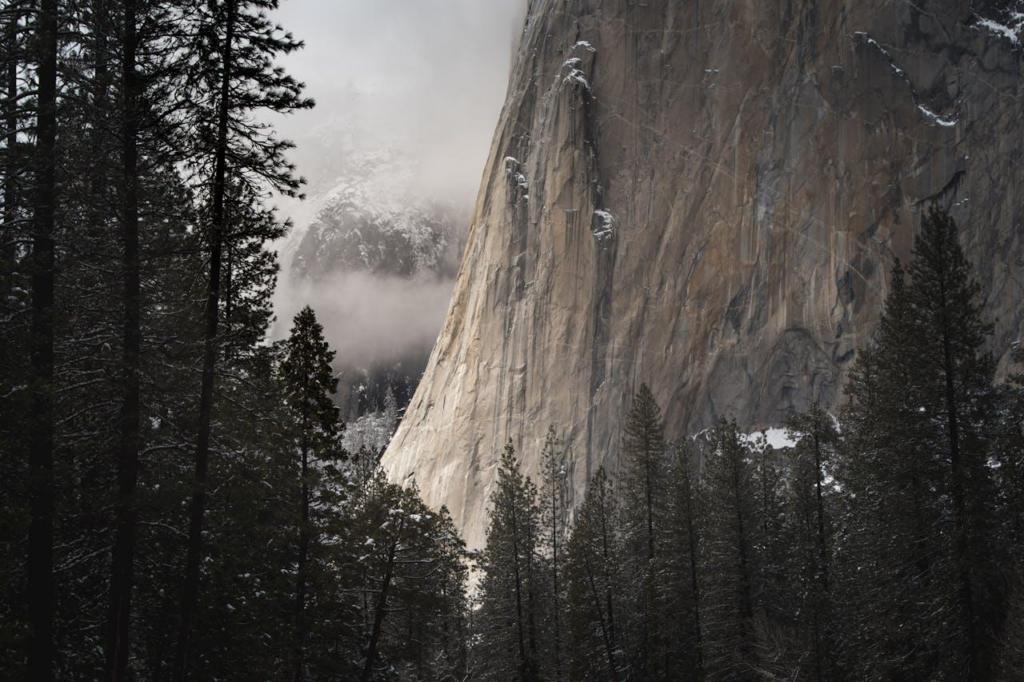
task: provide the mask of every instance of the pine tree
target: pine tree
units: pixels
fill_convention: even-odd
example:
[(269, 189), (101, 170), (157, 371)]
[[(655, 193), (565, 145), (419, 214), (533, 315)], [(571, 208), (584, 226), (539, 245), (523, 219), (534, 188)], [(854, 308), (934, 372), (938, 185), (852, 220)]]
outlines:
[(748, 679), (755, 668), (755, 603), (754, 518), (753, 501), (757, 499), (757, 489), (748, 461), (751, 455), (734, 422), (727, 422), (723, 419), (710, 431), (705, 452), (705, 527), (701, 535), (706, 539), (702, 548), (700, 572), (702, 576), (701, 613), (702, 631), (705, 636), (705, 672), (714, 679)]
[(1024, 577), (1024, 562), (1017, 561), (1015, 582), (1010, 595), (1009, 606), (1004, 629), (1001, 647), (999, 652), (998, 679), (1002, 682), (1010, 682), (1021, 679), (1024, 675)]
[(808, 643), (801, 654), (810, 653), (816, 680), (833, 679), (833, 645), (830, 574), (834, 541), (834, 513), (829, 504), (834, 494), (826, 483), (835, 477), (829, 472), (837, 465), (839, 436), (834, 420), (816, 401), (807, 413), (794, 416), (788, 423), (788, 431), (797, 443), (789, 453), (791, 473), (786, 493), (786, 521), (790, 558), (788, 579), (793, 588), (792, 610), (788, 615), (807, 636)]
[(674, 448), (675, 453), (667, 475), (668, 487), (663, 513), (665, 533), (665, 547), (659, 562), (665, 577), (665, 590), (658, 598), (668, 616), (667, 623), (673, 674), (685, 679), (700, 679), (703, 671), (703, 640), (700, 614), (701, 592), (701, 578), (699, 572), (701, 508), (700, 483), (690, 439), (685, 438), (676, 442)]
[(996, 431), (996, 446), (995, 459), (998, 465), (992, 476), (996, 478), (994, 485), (999, 501), (999, 517), (1002, 521), (1002, 541), (1017, 561), (1024, 560), (1024, 346), (1018, 345), (1012, 355), (1018, 369), (1010, 377), (1009, 381), (1001, 388)]
[(890, 292), (872, 346), (860, 355), (847, 391), (854, 399), (849, 411), (850, 563), (843, 583), (847, 656), (866, 671), (895, 670), (918, 677), (972, 679), (987, 677), (992, 667), (991, 636), (999, 619), (998, 577), (991, 567), (1000, 564), (993, 522), (996, 506), (989, 463), (994, 364), (983, 348), (992, 329), (981, 316), (978, 286), (960, 247), (956, 225), (946, 212), (933, 209), (926, 215), (916, 240), (908, 285), (898, 262), (893, 272)]
[(660, 408), (646, 384), (641, 384), (625, 421), (622, 451), (623, 480), (622, 484), (625, 542), (629, 566), (632, 594), (635, 606), (631, 617), (637, 637), (631, 659), (638, 675), (656, 676), (664, 674), (664, 632), (658, 617), (657, 597), (663, 586), (659, 584), (656, 559), (661, 530), (658, 510), (663, 507), (665, 499), (665, 474), (667, 470), (666, 444)]
[(19, 139), (18, 129), (29, 125), (32, 106), (27, 78), (19, 79), (18, 75), (32, 59), (28, 44), (31, 12), (29, 2), (12, 2), (5, 3), (2, 19), (3, 40), (2, 65), (2, 153), (0, 167), (3, 177), (3, 210), (0, 234), (0, 365), (6, 369), (0, 376), (0, 487), (4, 492), (0, 499), (0, 569), (6, 577), (0, 592), (0, 668), (14, 676), (25, 675), (25, 648), (30, 632), (28, 620), (26, 586), (26, 541), (30, 519), (26, 480), (29, 466), (27, 424), (31, 395), (26, 389), (30, 379), (28, 313), (31, 293), (27, 281), (29, 258), (26, 247), (32, 236), (29, 208), (31, 184), (31, 143)]
[(466, 674), (466, 655), (464, 644), (466, 610), (464, 548), (446, 509), (434, 514), (422, 501), (416, 488), (402, 488), (388, 482), (379, 470), (369, 483), (355, 522), (357, 544), (361, 546), (358, 562), (363, 566), (365, 578), (362, 590), (369, 598), (367, 626), (361, 642), (360, 679), (369, 680), (386, 676), (384, 671), (395, 670), (404, 679), (437, 680), (461, 678)]
[(493, 495), (486, 545), (481, 562), (482, 576), (480, 584), (481, 597), (484, 607), (479, 616), (480, 656), (484, 679), (504, 679), (513, 669), (524, 682), (540, 679), (536, 637), (537, 607), (535, 577), (532, 570), (537, 554), (539, 511), (535, 486), (520, 473), (511, 441), (501, 455), (496, 489)]
[(384, 423), (389, 440), (394, 434), (397, 428), (399, 421), (399, 407), (391, 384), (389, 383), (386, 390), (384, 402), (383, 417)]
[(468, 674), (468, 612), (469, 606), (467, 595), (468, 572), (465, 545), (447, 508), (443, 506), (438, 513), (434, 530), (434, 554), (436, 565), (431, 579), (420, 586), (420, 596), (433, 599), (420, 630), (424, 635), (424, 656), (429, 658), (422, 665), (421, 678), (441, 680), (466, 679)]
[(877, 332), (870, 345), (859, 354), (846, 390), (852, 400), (845, 419), (850, 431), (846, 481), (851, 495), (847, 550), (849, 556), (842, 582), (846, 657), (855, 675), (868, 675), (873, 671), (900, 670), (917, 677), (933, 677), (947, 651), (952, 626), (949, 610), (950, 599), (939, 573), (948, 555), (949, 537), (942, 519), (946, 515), (939, 498), (929, 492), (942, 486), (942, 465), (929, 445), (933, 442), (933, 423), (926, 411), (924, 391), (912, 368), (918, 340), (910, 294), (900, 262), (896, 262)]
[(955, 582), (964, 675), (968, 678), (980, 677), (986, 664), (983, 649), (986, 605), (982, 601), (984, 565), (980, 560), (988, 533), (984, 503), (990, 491), (987, 466), (988, 454), (984, 428), (984, 414), (991, 409), (994, 362), (983, 346), (992, 332), (992, 325), (982, 320), (979, 286), (960, 246), (957, 225), (947, 212), (932, 208), (923, 220), (921, 230), (915, 241), (910, 291), (915, 320), (917, 348), (916, 377), (932, 400), (923, 404), (928, 414), (940, 422), (935, 446), (939, 448), (946, 468), (946, 486), (952, 499), (952, 563), (947, 569)]
[(331, 366), (334, 356), (323, 336), (323, 328), (318, 322), (312, 309), (307, 305), (295, 317), (291, 333), (286, 345), (287, 353), (281, 368), (286, 402), (296, 424), (296, 446), (301, 458), (301, 514), (297, 568), (296, 606), (297, 636), (295, 659), (295, 680), (301, 680), (305, 642), (305, 626), (306, 574), (310, 540), (311, 466), (316, 462), (328, 462), (338, 458), (338, 410), (330, 397), (336, 392), (338, 380), (333, 374)]
[(552, 616), (546, 639), (551, 640), (551, 666), (555, 680), (562, 680), (562, 624), (563, 574), (564, 556), (568, 514), (565, 452), (553, 426), (549, 427), (544, 443), (541, 460), (541, 513), (542, 533), (546, 557), (550, 567), (551, 582), (550, 591), (551, 603), (548, 609)]
[[(110, 89), (117, 90), (116, 114), (118, 135), (117, 172), (109, 174), (116, 178), (121, 255), (123, 316), (121, 347), (121, 368), (115, 540), (111, 559), (111, 578), (106, 647), (106, 675), (115, 681), (126, 678), (131, 649), (130, 626), (138, 513), (136, 495), (141, 446), (144, 311), (142, 259), (144, 242), (140, 231), (159, 199), (147, 195), (148, 165), (160, 165), (159, 158), (170, 156), (175, 127), (164, 122), (169, 96), (171, 61), (167, 50), (156, 49), (173, 43), (177, 16), (163, 0), (120, 0), (116, 3), (98, 0), (92, 10), (95, 90), (93, 96), (96, 111), (105, 112)], [(108, 89), (107, 62), (111, 50), (119, 63), (119, 80)], [(94, 126), (93, 154), (102, 159), (104, 125)], [(120, 8), (120, 32), (107, 27), (107, 12)], [(100, 171), (93, 174), (94, 186), (90, 188), (95, 198), (103, 194), (99, 183), (108, 175)], [(116, 51), (106, 45), (116, 35)]]
[[(231, 182), (256, 188), (265, 187), (295, 196), (299, 185), (283, 155), (289, 145), (267, 134), (267, 127), (252, 124), (249, 118), (253, 112), (263, 110), (281, 113), (312, 106), (312, 101), (301, 98), (301, 85), (273, 66), (272, 58), (302, 47), (288, 34), (280, 34), (265, 12), (276, 7), (276, 0), (226, 0), (208, 5), (209, 14), (197, 13), (199, 43), (196, 50), (202, 56), (192, 82), (196, 84), (189, 92), (197, 128), (203, 130), (211, 112), (217, 127), (198, 141), (210, 144), (211, 152), (196, 154), (192, 162), (198, 179), (206, 184), (209, 210), (209, 274), (206, 298), (204, 350), (195, 462), (195, 479), (191, 505), (188, 545), (174, 678), (178, 682), (187, 676), (194, 613), (199, 595), (200, 567), (214, 399), (214, 387), (218, 356), (218, 331), (220, 319), (223, 247), (225, 238), (227, 188)], [(228, 164), (229, 151), (233, 163), (229, 174)]]
[(622, 558), (618, 528), (618, 513), (611, 485), (602, 466), (590, 482), (586, 495), (579, 509), (569, 538), (565, 570), (568, 620), (570, 678), (574, 680), (604, 679), (619, 680), (622, 666), (616, 619), (622, 612), (619, 568)]
[(18, 244), (23, 242), (27, 232), (21, 224), (25, 209), (23, 196), (27, 178), (25, 145), (19, 141), (19, 126), (28, 113), (24, 104), (23, 90), (19, 82), (19, 71), (27, 60), (24, 20), (30, 13), (25, 2), (10, 1), (5, 7), (2, 26), (3, 40), (1, 64), (3, 69), (2, 102), (2, 137), (3, 142), (2, 161), (3, 184), (2, 199), (3, 203), (2, 224), (3, 230), (0, 243), (0, 303), (6, 311), (14, 294), (22, 254)]
[(57, 196), (57, 75), (59, 12), (57, 0), (41, 0), (35, 14), (36, 108), (34, 198), (32, 209), (31, 280), (31, 357), (29, 427), (29, 476), (30, 521), (28, 547), (28, 609), (31, 631), (27, 667), (27, 678), (41, 681), (54, 679), (54, 588), (53, 573), (54, 515), (54, 345), (55, 229)]
[[(755, 601), (759, 617), (759, 626), (762, 630), (780, 622), (785, 604), (790, 600), (787, 591), (789, 577), (786, 565), (789, 553), (783, 534), (785, 512), (784, 505), (784, 463), (778, 451), (768, 443), (767, 434), (761, 433), (745, 440), (751, 459), (751, 473), (755, 483), (756, 495), (753, 507), (755, 522), (750, 529), (754, 547), (758, 589)], [(774, 633), (769, 633), (775, 641), (784, 638)], [(763, 658), (778, 658), (777, 652)]]

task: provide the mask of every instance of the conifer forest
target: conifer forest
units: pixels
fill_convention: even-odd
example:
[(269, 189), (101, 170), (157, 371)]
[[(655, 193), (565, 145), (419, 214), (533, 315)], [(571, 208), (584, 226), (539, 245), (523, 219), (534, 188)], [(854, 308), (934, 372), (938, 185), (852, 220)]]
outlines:
[[(888, 262), (886, 294), (873, 334), (857, 350), (836, 402), (813, 404), (772, 428), (750, 428), (727, 415), (697, 433), (667, 418), (647, 382), (628, 396), (608, 468), (566, 443), (564, 419), (552, 419), (543, 444), (509, 439), (491, 473), (483, 547), (467, 546), (457, 513), (427, 503), (416, 479), (390, 477), (379, 462), (404, 413), (390, 390), (381, 419), (384, 441), (348, 446), (332, 342), (311, 304), (281, 322), (286, 334), (270, 337), (280, 266), (276, 245), (293, 226), (274, 206), (281, 197), (299, 200), (305, 187), (274, 117), (314, 107), (304, 85), (278, 63), (304, 45), (273, 18), (279, 0), (0, 0), (0, 179), (0, 680), (408, 681), (1024, 681), (1024, 345), (999, 367), (991, 313), (963, 237), (977, 225), (960, 223), (941, 205), (919, 213), (909, 258)], [(575, 491), (568, 472), (586, 461), (588, 483)]]

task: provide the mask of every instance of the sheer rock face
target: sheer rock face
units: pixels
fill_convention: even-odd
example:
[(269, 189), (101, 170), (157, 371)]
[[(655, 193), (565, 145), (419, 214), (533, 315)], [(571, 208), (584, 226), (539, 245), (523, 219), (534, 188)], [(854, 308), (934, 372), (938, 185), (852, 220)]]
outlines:
[(485, 174), (453, 301), (422, 383), (382, 463), (395, 481), (417, 481), (428, 504), (448, 506), (473, 548), (483, 546), (488, 498), (503, 443), (512, 438), (528, 473), (536, 477), (543, 434), (553, 421), (567, 444), (576, 502), (599, 464), (616, 474), (623, 416), (639, 383), (648, 382), (664, 409), (669, 437), (702, 429), (724, 414), (750, 427), (779, 423), (817, 398), (834, 405), (856, 350), (868, 340), (886, 292), (888, 271), (895, 257), (907, 258), (922, 213), (932, 202), (950, 208), (963, 229), (963, 242), (976, 265), (996, 323), (995, 353), (1003, 358), (1024, 325), (1024, 178), (1021, 55), (1015, 42), (978, 19), (1006, 15), (982, 2), (861, 0), (752, 1), (718, 0), (533, 0)]

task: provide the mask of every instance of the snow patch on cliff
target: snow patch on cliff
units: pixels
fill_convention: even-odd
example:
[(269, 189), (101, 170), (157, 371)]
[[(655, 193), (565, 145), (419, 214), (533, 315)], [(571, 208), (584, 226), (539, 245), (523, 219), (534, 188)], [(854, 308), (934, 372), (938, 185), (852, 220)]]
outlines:
[(1018, 1), (1013, 7), (1003, 10), (998, 20), (988, 17), (976, 16), (976, 25), (991, 34), (1009, 40), (1014, 47), (1019, 47), (1021, 43), (1021, 34), (1024, 29), (1024, 2)]
[(918, 109), (929, 119), (933, 122), (944, 127), (955, 127), (957, 123), (957, 119), (944, 119), (924, 105), (918, 105)]
[(917, 91), (907, 72), (897, 66), (891, 53), (867, 33), (863, 32), (855, 32), (853, 37), (877, 49), (887, 61), (894, 74), (907, 83), (910, 90), (911, 96), (920, 111), (933, 123), (945, 127), (954, 127), (959, 120), (955, 117), (942, 117), (926, 106), (920, 103)]
[[(589, 92), (592, 89), (581, 67), (583, 63), (581, 59), (577, 57), (571, 57), (563, 62), (561, 69), (569, 69), (569, 73), (563, 78), (563, 83), (569, 85), (573, 85), (581, 87)], [(594, 52), (593, 48), (589, 46), (589, 43), (581, 43), (576, 44), (574, 48), (582, 44), (586, 45), (590, 52)]]
[(562, 80), (566, 84), (577, 85), (589, 91), (590, 89), (590, 85), (582, 71), (578, 69), (572, 69), (568, 75)]
[(594, 216), (592, 226), (592, 232), (599, 242), (603, 242), (614, 236), (616, 229), (617, 222), (613, 214), (607, 210), (602, 209), (594, 210)]

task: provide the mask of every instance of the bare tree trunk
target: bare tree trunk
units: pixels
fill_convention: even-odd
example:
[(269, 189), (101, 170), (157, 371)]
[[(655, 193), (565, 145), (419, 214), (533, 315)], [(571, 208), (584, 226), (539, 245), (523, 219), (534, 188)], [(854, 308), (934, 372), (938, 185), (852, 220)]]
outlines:
[(558, 533), (558, 521), (561, 510), (558, 504), (558, 497), (559, 487), (555, 485), (552, 490), (552, 526), (551, 530), (552, 536), (552, 566), (554, 613), (554, 653), (555, 675), (556, 682), (561, 682), (560, 641), (561, 637), (560, 624), (560, 614), (561, 606), (559, 602), (560, 597), (559, 586)]
[(393, 569), (396, 551), (404, 528), (405, 519), (401, 518), (395, 535), (388, 551), (388, 557), (381, 589), (375, 611), (373, 627), (367, 650), (367, 655), (361, 677), (362, 682), (369, 682), (372, 674), (372, 666), (375, 659), (381, 631), (384, 619), (388, 593), (393, 573)]
[(32, 629), (28, 655), (27, 678), (36, 681), (52, 680), (55, 649), (53, 638), (54, 596), (53, 563), (53, 513), (54, 505), (53, 466), (54, 388), (53, 384), (54, 332), (53, 316), (54, 300), (54, 242), (56, 187), (56, 82), (58, 38), (58, 9), (56, 0), (41, 0), (37, 16), (38, 64), (38, 114), (35, 152), (37, 168), (32, 247), (31, 386), (29, 474), (30, 520), (27, 570), (28, 578), (28, 611)]
[(4, 205), (3, 219), (5, 229), (0, 278), (0, 300), (5, 300), (13, 290), (16, 254), (14, 238), (5, 236), (13, 232), (17, 214), (17, 127), (19, 122), (17, 98), (18, 44), (18, 21), (21, 14), (11, 7), (5, 30), (5, 68), (4, 75), (5, 101), (4, 121), (5, 135), (5, 154), (3, 199)]
[(205, 316), (206, 324), (195, 470), (194, 488), (191, 503), (185, 587), (183, 591), (177, 653), (175, 660), (173, 678), (176, 682), (184, 681), (187, 671), (193, 618), (198, 599), (202, 538), (206, 501), (206, 488), (217, 352), (217, 339), (220, 290), (222, 246), (224, 229), (226, 165), (233, 46), (236, 12), (236, 0), (226, 0), (226, 22), (223, 55), (223, 68), (218, 117), (218, 128), (213, 187), (210, 250), (210, 268)]
[(827, 558), (828, 552), (825, 529), (823, 491), (822, 486), (824, 474), (822, 467), (822, 462), (819, 425), (814, 424), (814, 441), (816, 476), (816, 499), (818, 552), (820, 565), (822, 587), (826, 592), (829, 588), (829, 570)]
[(116, 505), (116, 534), (112, 560), (111, 597), (108, 619), (108, 636), (106, 656), (107, 680), (116, 681), (126, 679), (130, 648), (130, 623), (137, 510), (135, 500), (139, 460), (140, 380), (141, 329), (138, 160), (138, 80), (136, 72), (137, 21), (135, 0), (123, 0), (122, 114), (122, 211), (121, 220), (123, 247), (124, 305), (122, 404), (120, 418), (120, 449), (118, 461), (118, 495)]
[(512, 515), (513, 561), (515, 584), (515, 593), (517, 617), (517, 624), (518, 644), (520, 659), (521, 676), (523, 680), (529, 679), (529, 665), (526, 650), (523, 620), (521, 575), (519, 565), (518, 534), (518, 525), (515, 505), (513, 496)]
[[(693, 502), (693, 483), (691, 470), (685, 470), (687, 528), (689, 543), (689, 558), (691, 578), (691, 585), (694, 603), (693, 612), (697, 653), (697, 670), (698, 678), (703, 677), (703, 649), (702, 630), (700, 614), (700, 599), (698, 561), (698, 538), (695, 529), (694, 518), (695, 510)], [(684, 452), (681, 456), (686, 456)], [(688, 468), (691, 463), (687, 463)]]
[[(609, 531), (607, 523), (606, 512), (605, 506), (606, 502), (602, 493), (601, 508), (601, 531), (603, 560), (606, 567), (610, 565), (612, 559), (609, 546)], [(606, 592), (605, 596), (608, 612), (609, 637), (613, 650), (616, 642), (616, 632), (614, 616), (612, 588), (610, 584), (606, 584)]]
[[(956, 397), (956, 368), (952, 354), (951, 332), (947, 312), (949, 305), (947, 293), (945, 267), (940, 267), (941, 276), (939, 280), (942, 311), (943, 374), (945, 379), (945, 403), (950, 453), (955, 518), (954, 523), (956, 562), (958, 573), (958, 599), (963, 610), (963, 625), (968, 642), (967, 662), (968, 666), (964, 679), (978, 679), (980, 673), (978, 657), (979, 639), (975, 625), (973, 591), (970, 572), (970, 552), (968, 540), (967, 513), (963, 478), (964, 474), (960, 445), (958, 403)], [(946, 253), (944, 244), (940, 253)]]
[(741, 490), (740, 475), (740, 468), (742, 464), (738, 461), (734, 461), (732, 468), (732, 478), (733, 494), (736, 506), (736, 512), (739, 570), (740, 570), (739, 601), (740, 612), (743, 619), (741, 630), (741, 649), (747, 662), (752, 660), (754, 649), (752, 630), (753, 626), (753, 602), (749, 577), (747, 546), (742, 508), (744, 502)]
[(299, 547), (297, 567), (296, 612), (296, 646), (294, 668), (294, 678), (297, 682), (302, 679), (302, 673), (304, 662), (304, 649), (306, 633), (306, 627), (304, 610), (306, 596), (307, 574), (307, 560), (309, 544), (309, 499), (308, 476), (308, 445), (307, 440), (308, 418), (304, 413), (303, 418), (303, 434), (301, 472), (301, 522), (299, 536)]
[(584, 546), (584, 563), (587, 573), (595, 608), (598, 614), (601, 631), (610, 675), (609, 679), (613, 682), (617, 682), (617, 671), (614, 659), (614, 648), (606, 625), (596, 584), (590, 564), (589, 559), (589, 554)]

